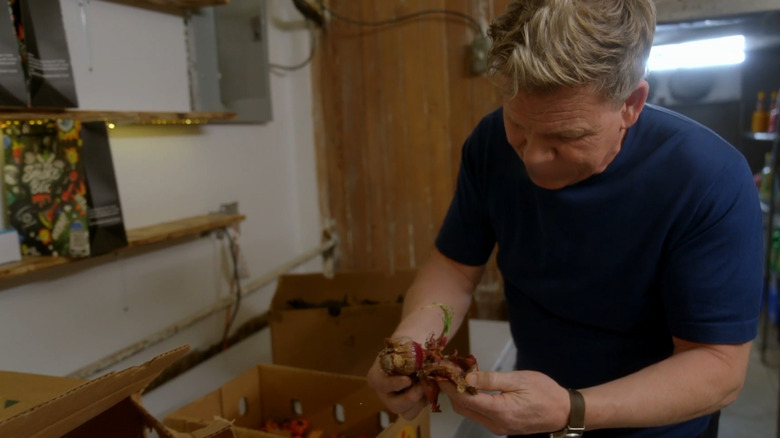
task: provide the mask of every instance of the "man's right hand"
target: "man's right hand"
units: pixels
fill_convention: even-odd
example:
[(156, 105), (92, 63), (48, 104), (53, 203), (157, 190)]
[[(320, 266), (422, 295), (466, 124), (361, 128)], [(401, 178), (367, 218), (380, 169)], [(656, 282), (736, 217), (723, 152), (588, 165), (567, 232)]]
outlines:
[(380, 399), (390, 411), (403, 417), (408, 420), (415, 419), (422, 409), (426, 408), (427, 404), (422, 387), (413, 383), (410, 377), (406, 376), (389, 376), (381, 369), (377, 358), (367, 374), (368, 385), (378, 393)]

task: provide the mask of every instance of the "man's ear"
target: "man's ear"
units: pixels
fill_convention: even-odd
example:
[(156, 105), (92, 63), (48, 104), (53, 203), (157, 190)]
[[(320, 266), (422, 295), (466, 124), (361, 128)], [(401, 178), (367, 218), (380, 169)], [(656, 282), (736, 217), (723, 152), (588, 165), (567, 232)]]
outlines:
[(646, 102), (649, 92), (649, 84), (646, 80), (641, 80), (633, 91), (625, 101), (622, 109), (623, 127), (626, 129), (633, 125), (637, 120)]

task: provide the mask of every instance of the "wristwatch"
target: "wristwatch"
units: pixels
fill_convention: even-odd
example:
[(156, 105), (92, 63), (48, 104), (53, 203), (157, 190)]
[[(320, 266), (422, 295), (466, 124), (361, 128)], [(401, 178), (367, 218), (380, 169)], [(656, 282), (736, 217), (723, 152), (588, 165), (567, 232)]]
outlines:
[(581, 393), (576, 390), (569, 389), (570, 404), (571, 404), (569, 420), (568, 424), (563, 430), (550, 433), (550, 438), (581, 438), (585, 430), (584, 424), (585, 414), (585, 402)]

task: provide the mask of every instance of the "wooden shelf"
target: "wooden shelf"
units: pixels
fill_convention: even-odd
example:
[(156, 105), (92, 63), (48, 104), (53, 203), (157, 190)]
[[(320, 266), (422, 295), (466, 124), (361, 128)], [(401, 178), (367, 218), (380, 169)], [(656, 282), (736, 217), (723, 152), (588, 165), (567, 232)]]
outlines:
[[(193, 217), (134, 229), (127, 230), (128, 246), (117, 250), (110, 254), (116, 254), (129, 250), (161, 243), (172, 242), (185, 237), (196, 237), (204, 233), (236, 224), (244, 220), (246, 216), (223, 214), (219, 213)], [(77, 265), (81, 262), (103, 257), (103, 256), (88, 258), (72, 258), (49, 256), (25, 256), (22, 261), (0, 265), (0, 281), (34, 273), (38, 273), (60, 266), (72, 264)]]
[(175, 124), (188, 125), (230, 120), (235, 117), (235, 113), (201, 112), (162, 112), (140, 111), (100, 111), (57, 109), (35, 110), (27, 108), (21, 109), (20, 108), (0, 108), (0, 122), (20, 121), (50, 119), (64, 119), (86, 121), (102, 121), (119, 124), (147, 125), (168, 125)]
[(136, 3), (140, 5), (161, 6), (165, 7), (174, 6), (184, 9), (190, 9), (227, 4), (229, 0), (126, 0), (132, 3)]
[(745, 132), (745, 137), (753, 140), (770, 142), (776, 140), (774, 139), (778, 136), (774, 133), (764, 132)]
[(172, 10), (189, 10), (203, 7), (216, 6), (226, 4), (230, 1), (228, 0), (104, 0), (109, 2), (121, 3), (139, 7), (143, 7), (157, 9)]

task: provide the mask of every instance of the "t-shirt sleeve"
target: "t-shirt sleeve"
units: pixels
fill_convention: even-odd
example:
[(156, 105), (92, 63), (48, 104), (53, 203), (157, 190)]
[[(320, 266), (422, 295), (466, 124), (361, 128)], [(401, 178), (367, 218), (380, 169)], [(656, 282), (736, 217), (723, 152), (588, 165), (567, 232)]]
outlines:
[(460, 263), (472, 266), (478, 266), (486, 263), (495, 247), (495, 234), (491, 225), (487, 205), (487, 155), (488, 141), (482, 133), (484, 126), (478, 126), (466, 141), (463, 148), (455, 193), (435, 242), (437, 249), (446, 256)]
[(762, 219), (757, 192), (747, 165), (740, 160), (735, 160), (715, 178), (685, 225), (683, 236), (670, 244), (670, 257), (662, 269), (663, 298), (672, 335), (694, 342), (715, 343), (742, 343), (753, 339), (757, 334), (762, 285), (763, 234)]

